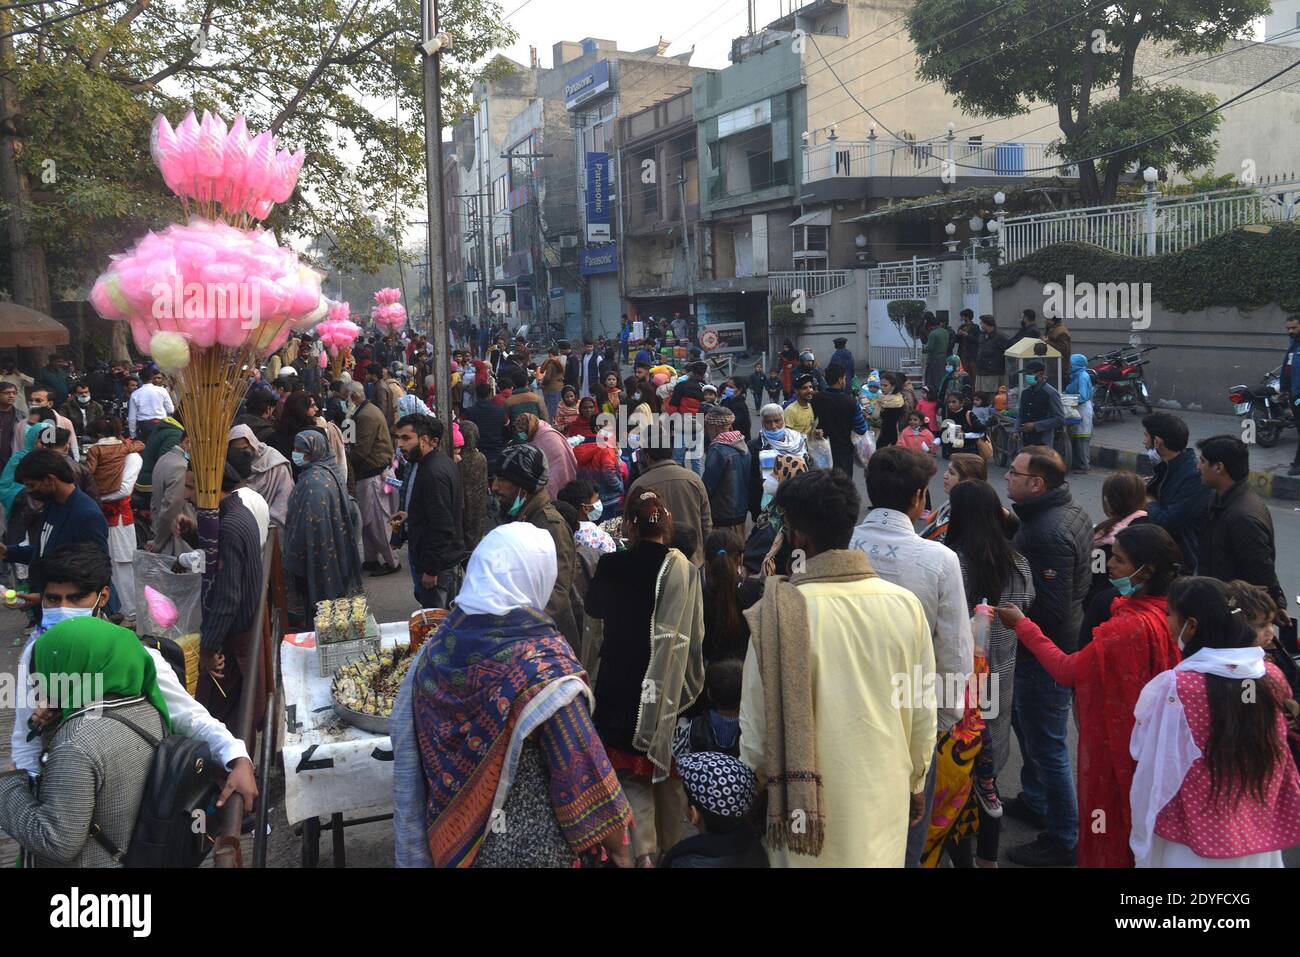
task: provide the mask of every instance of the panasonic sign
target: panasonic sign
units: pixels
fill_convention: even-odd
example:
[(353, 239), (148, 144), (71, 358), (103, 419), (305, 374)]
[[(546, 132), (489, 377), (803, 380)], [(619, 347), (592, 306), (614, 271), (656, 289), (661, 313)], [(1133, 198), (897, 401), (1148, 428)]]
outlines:
[(564, 87), (565, 106), (570, 110), (608, 90), (610, 86), (610, 66), (608, 60), (600, 60), (591, 69), (567, 81)]

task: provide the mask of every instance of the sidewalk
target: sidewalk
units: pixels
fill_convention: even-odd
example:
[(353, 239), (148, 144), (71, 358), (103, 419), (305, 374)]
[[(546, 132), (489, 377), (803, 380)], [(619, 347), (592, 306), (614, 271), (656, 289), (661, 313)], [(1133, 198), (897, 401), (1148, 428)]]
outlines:
[[(1126, 413), (1122, 419), (1112, 418), (1103, 424), (1095, 424), (1091, 444), (1091, 461), (1094, 466), (1111, 469), (1133, 470), (1143, 475), (1152, 474), (1152, 463), (1147, 459), (1143, 447), (1144, 431), (1141, 424), (1141, 416)], [(1286, 474), (1296, 454), (1297, 432), (1287, 428), (1274, 448), (1267, 449), (1255, 444), (1250, 449), (1251, 483), (1258, 495), (1283, 500), (1300, 500), (1300, 479)], [(1194, 448), (1197, 441), (1210, 436), (1225, 434), (1241, 437), (1243, 419), (1230, 415), (1182, 411), (1176, 411), (1177, 415), (1187, 423), (1190, 432), (1189, 447)]]

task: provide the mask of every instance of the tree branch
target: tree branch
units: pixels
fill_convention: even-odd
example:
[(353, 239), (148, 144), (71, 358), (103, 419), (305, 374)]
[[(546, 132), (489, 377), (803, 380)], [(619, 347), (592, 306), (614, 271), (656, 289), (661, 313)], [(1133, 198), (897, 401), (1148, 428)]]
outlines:
[(121, 28), (125, 28), (148, 7), (149, 0), (136, 0), (112, 26), (107, 32), (109, 39), (95, 50), (87, 64), (87, 72), (95, 72), (112, 48), (113, 44), (111, 37)]
[[(143, 93), (150, 92), (163, 80), (190, 66), (197, 57), (201, 54), (201, 50), (195, 50), (193, 43), (179, 60), (145, 80), (129, 88), (132, 93)], [(206, 37), (207, 33), (210, 28), (216, 0), (206, 0), (204, 11), (200, 24), (200, 35)]]
[(362, 0), (354, 0), (321, 60), (313, 69), (306, 80), (272, 122), (269, 129), (272, 134), (276, 134), (293, 113), (310, 89), (332, 63), (332, 56), (347, 26)]

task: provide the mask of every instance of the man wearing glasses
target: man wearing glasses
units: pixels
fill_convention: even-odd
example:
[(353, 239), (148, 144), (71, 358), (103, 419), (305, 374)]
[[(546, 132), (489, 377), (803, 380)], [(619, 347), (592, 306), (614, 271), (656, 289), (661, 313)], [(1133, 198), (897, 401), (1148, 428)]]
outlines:
[[(1008, 495), (1022, 524), (1013, 544), (1031, 566), (1035, 597), (1026, 614), (1067, 654), (1076, 651), (1084, 598), (1089, 588), (1092, 524), (1086, 512), (1074, 502), (1066, 478), (1066, 466), (1059, 454), (1048, 446), (1030, 445), (1016, 457), (1005, 477)], [(1008, 858), (1022, 866), (1066, 866), (1075, 864), (1079, 821), (1067, 742), (1072, 691), (1059, 686), (1032, 655), (1016, 656), (1012, 723), (1024, 761), (1021, 774), (1022, 794), (1004, 803), (1006, 814), (1034, 824), (1043, 831), (1034, 841), (1008, 851)]]

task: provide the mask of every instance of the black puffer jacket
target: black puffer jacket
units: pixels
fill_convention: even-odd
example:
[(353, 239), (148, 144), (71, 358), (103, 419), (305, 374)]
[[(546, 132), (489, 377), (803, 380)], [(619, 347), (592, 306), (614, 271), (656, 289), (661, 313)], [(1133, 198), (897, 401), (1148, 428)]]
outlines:
[(1004, 354), (1009, 345), (1007, 338), (999, 332), (995, 332), (991, 337), (981, 336), (975, 362), (977, 375), (992, 376), (1000, 376), (1005, 375), (1005, 358)]
[(1279, 606), (1285, 608), (1288, 602), (1278, 580), (1275, 566), (1276, 554), (1273, 521), (1265, 504), (1249, 486), (1248, 481), (1242, 479), (1221, 496), (1216, 496), (1207, 513), (1200, 535), (1199, 574), (1227, 581), (1238, 579), (1266, 588)]
[(1083, 609), (1082, 604), (1091, 584), (1090, 564), (1093, 526), (1086, 512), (1073, 501), (1068, 482), (1034, 499), (1012, 505), (1022, 524), (1013, 542), (1014, 546), (1027, 560), (1032, 570), (1035, 599), (1027, 614), (1056, 645), (1069, 654), (1076, 650)]

